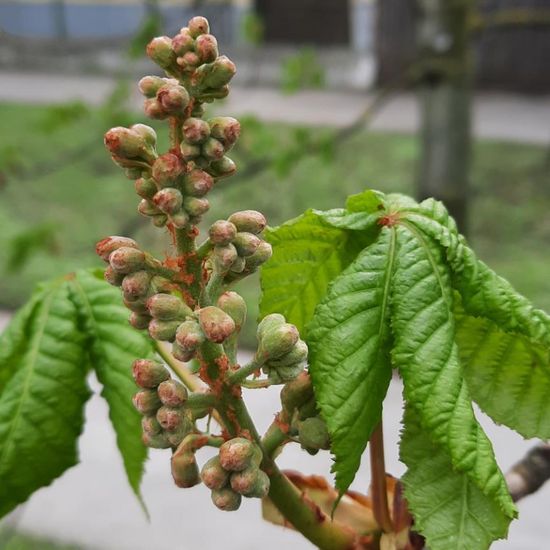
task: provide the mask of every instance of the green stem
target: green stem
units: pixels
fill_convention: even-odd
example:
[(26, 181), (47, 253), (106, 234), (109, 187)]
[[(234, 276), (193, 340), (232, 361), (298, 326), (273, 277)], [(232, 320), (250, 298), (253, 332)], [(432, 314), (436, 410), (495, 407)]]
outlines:
[(204, 387), (204, 386), (197, 377), (190, 373), (185, 366), (181, 365), (171, 354), (161, 342), (155, 340), (154, 343), (157, 352), (166, 363), (174, 372), (183, 384), (192, 392), (200, 392)]
[(243, 380), (240, 385), (243, 387), (250, 389), (264, 389), (269, 387), (274, 384), (268, 379), (263, 379), (261, 380)]
[(213, 245), (210, 239), (206, 239), (202, 244), (197, 247), (197, 254), (198, 258), (202, 260), (212, 251), (213, 247)]
[(204, 289), (203, 295), (201, 301), (202, 306), (214, 305), (216, 302), (221, 292), (224, 280), (224, 274), (218, 272), (214, 270), (210, 275), (209, 279)]
[(284, 444), (289, 441), (288, 435), (282, 430), (277, 422), (273, 422), (269, 427), (262, 439), (262, 444), (264, 451), (269, 457), (273, 458), (279, 448)]
[(240, 383), (249, 376), (262, 367), (262, 363), (255, 358), (251, 362), (232, 373), (228, 377), (228, 382), (231, 384), (235, 384)]

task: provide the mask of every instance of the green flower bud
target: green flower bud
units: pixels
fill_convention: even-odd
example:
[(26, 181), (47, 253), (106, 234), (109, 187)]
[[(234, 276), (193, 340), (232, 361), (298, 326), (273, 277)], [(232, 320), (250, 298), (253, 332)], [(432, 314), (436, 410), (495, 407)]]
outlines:
[(247, 309), (245, 300), (237, 293), (233, 291), (226, 291), (220, 295), (217, 301), (217, 306), (231, 317), (235, 323), (236, 330), (240, 331), (245, 321)]
[(136, 393), (133, 397), (133, 402), (134, 406), (141, 414), (145, 415), (149, 415), (156, 414), (156, 411), (161, 407), (161, 402), (158, 396), (156, 391), (151, 389), (145, 389)]
[(314, 417), (318, 415), (317, 406), (316, 402), (314, 397), (302, 405), (298, 409), (299, 414), (298, 416), (299, 420), (304, 420), (308, 418)]
[(164, 293), (159, 293), (150, 297), (147, 303), (147, 307), (151, 316), (155, 319), (165, 321), (169, 321), (179, 319), (183, 319), (190, 311), (187, 305), (177, 296)]
[(179, 325), (176, 334), (176, 341), (184, 350), (193, 351), (197, 349), (205, 340), (205, 336), (201, 329), (200, 325), (194, 320), (187, 320)]
[(326, 450), (330, 448), (330, 437), (325, 423), (320, 417), (311, 417), (302, 422), (299, 427), (299, 439), (303, 447), (311, 449), (322, 449)]
[(207, 122), (199, 118), (189, 117), (184, 123), (182, 127), (183, 139), (190, 144), (201, 144), (205, 142), (210, 135), (210, 127)]
[(254, 444), (248, 439), (240, 437), (236, 437), (227, 441), (220, 447), (219, 456), (221, 466), (227, 471), (235, 472), (244, 470), (253, 464), (257, 456)]
[(147, 314), (143, 314), (135, 312), (132, 312), (129, 318), (129, 322), (131, 326), (137, 330), (143, 330), (147, 329), (150, 322), (152, 318)]
[(172, 38), (172, 48), (177, 56), (183, 56), (187, 52), (194, 50), (195, 43), (194, 39), (191, 35), (188, 28), (184, 26), (177, 35)]
[(111, 154), (122, 159), (140, 159), (148, 162), (153, 160), (155, 156), (154, 148), (150, 144), (150, 138), (145, 139), (141, 133), (130, 128), (119, 127), (115, 127), (106, 132), (104, 138), (105, 145)]
[(194, 38), (196, 38), (200, 35), (206, 34), (210, 32), (209, 24), (208, 20), (204, 17), (200, 16), (196, 16), (191, 19), (188, 23), (189, 34)]
[(281, 391), (280, 397), (283, 409), (292, 415), (293, 411), (314, 398), (313, 388), (309, 374), (303, 370), (295, 379), (285, 385)]
[(202, 146), (201, 150), (201, 154), (208, 160), (217, 160), (221, 159), (224, 155), (225, 151), (224, 145), (218, 140), (210, 136)]
[(162, 428), (155, 416), (143, 416), (141, 421), (142, 427), (143, 432), (145, 432), (151, 435), (155, 435), (161, 433)]
[(276, 384), (285, 383), (294, 380), (303, 370), (303, 365), (295, 365), (280, 367), (273, 367), (269, 364), (265, 366), (264, 365), (263, 369), (268, 375), (268, 377), (272, 383)]
[(172, 48), (172, 42), (170, 38), (165, 36), (155, 38), (147, 45), (146, 52), (148, 57), (154, 62), (162, 68), (166, 70), (171, 68), (175, 65), (176, 55)]
[(209, 166), (209, 173), (215, 178), (219, 179), (231, 176), (236, 172), (236, 166), (233, 160), (226, 156), (223, 156), (220, 160), (212, 161)]
[(298, 340), (298, 341), (291, 351), (277, 359), (273, 359), (268, 362), (269, 367), (275, 368), (286, 367), (290, 367), (300, 365), (307, 359), (308, 353), (308, 348), (306, 343), (302, 340)]
[(202, 215), (208, 211), (210, 206), (209, 201), (204, 198), (190, 197), (186, 197), (183, 202), (183, 206), (186, 211), (190, 216), (194, 217), (198, 217)]
[(141, 178), (143, 171), (141, 168), (125, 168), (124, 172), (128, 179), (132, 180), (136, 180), (140, 178)]
[(221, 343), (224, 341), (235, 332), (236, 328), (234, 320), (226, 313), (219, 308), (212, 306), (208, 306), (198, 311), (198, 318), (201, 329), (208, 340), (217, 343)]
[(196, 102), (193, 106), (192, 113), (191, 111), (191, 116), (194, 117), (200, 118), (204, 116), (205, 112), (205, 107), (202, 103), (198, 102)]
[(195, 350), (189, 350), (182, 347), (177, 341), (172, 344), (172, 356), (179, 361), (183, 362), (187, 362), (191, 360), (195, 355)]
[(143, 432), (142, 436), (142, 440), (144, 444), (148, 447), (158, 449), (165, 449), (171, 446), (166, 434), (162, 432), (158, 434), (152, 434), (148, 432)]
[(164, 79), (157, 76), (145, 76), (139, 81), (138, 86), (140, 91), (145, 97), (150, 98), (154, 98), (157, 92), (165, 83)]
[(201, 478), (204, 484), (211, 490), (218, 490), (228, 485), (229, 479), (229, 473), (221, 466), (219, 456), (215, 456), (206, 462), (201, 471)]
[(225, 487), (227, 488), (217, 489), (212, 491), (211, 495), (212, 501), (219, 510), (226, 511), (236, 511), (240, 506), (242, 498), (241, 495), (235, 492), (231, 488)]
[(219, 54), (217, 40), (213, 35), (209, 34), (202, 34), (198, 36), (195, 42), (195, 50), (198, 56), (201, 63), (208, 63), (212, 62), (217, 58)]
[(268, 475), (256, 466), (250, 466), (244, 470), (232, 473), (230, 479), (231, 488), (236, 492), (244, 496), (251, 498), (264, 498), (268, 494), (270, 486), (270, 481)]
[(135, 181), (135, 189), (137, 194), (144, 199), (152, 199), (157, 191), (157, 187), (153, 179), (149, 178), (140, 178)]
[(177, 453), (177, 452), (172, 455), (171, 464), (172, 476), (177, 486), (181, 488), (187, 488), (192, 487), (200, 483), (201, 480), (198, 467), (194, 456), (192, 452)]
[(238, 120), (232, 117), (215, 117), (208, 121), (212, 137), (220, 140), (224, 145), (227, 150), (235, 144), (239, 137), (241, 128), (240, 123)]
[(183, 424), (184, 420), (184, 411), (180, 408), (176, 408), (165, 406), (161, 406), (158, 410), (156, 416), (157, 420), (163, 429), (169, 432), (175, 431)]
[(127, 274), (139, 270), (145, 266), (145, 256), (142, 251), (132, 247), (123, 246), (113, 251), (109, 257), (109, 262), (112, 269), (118, 272)]
[(157, 99), (164, 111), (171, 115), (181, 115), (189, 103), (190, 99), (188, 92), (184, 87), (172, 84), (168, 84), (162, 87), (161, 87), (157, 94)]
[(123, 293), (123, 302), (126, 307), (133, 312), (137, 313), (141, 315), (148, 315), (148, 311), (146, 305), (146, 297), (128, 300)]
[(146, 144), (153, 148), (156, 147), (157, 137), (156, 133), (152, 127), (143, 124), (139, 124), (130, 125), (130, 130), (136, 133), (143, 138)]
[(125, 275), (117, 272), (112, 269), (109, 265), (104, 272), (104, 279), (110, 284), (114, 286), (120, 287), (124, 279)]
[(153, 216), (152, 217), (152, 221), (155, 226), (160, 228), (165, 226), (168, 220), (168, 217), (164, 214), (157, 214)]
[(246, 271), (250, 273), (254, 271), (260, 266), (266, 262), (271, 258), (272, 254), (272, 246), (265, 241), (261, 241), (258, 247), (254, 253), (250, 256), (246, 258)]
[(195, 428), (192, 419), (186, 414), (184, 416), (180, 425), (177, 429), (171, 432), (167, 432), (167, 438), (170, 443), (174, 447), (178, 447), (185, 437), (194, 431)]
[(183, 185), (184, 190), (186, 194), (196, 197), (201, 197), (207, 194), (212, 187), (214, 182), (212, 177), (205, 171), (199, 169), (195, 169), (185, 175)]
[(286, 320), (284, 316), (280, 314), (276, 313), (265, 316), (259, 324), (257, 330), (257, 335), (258, 341), (262, 339), (266, 333), (284, 324)]
[(168, 117), (168, 113), (165, 112), (160, 103), (156, 98), (145, 99), (144, 104), (144, 111), (146, 115), (150, 118), (157, 120), (162, 120)]
[(239, 256), (246, 257), (251, 256), (258, 248), (262, 240), (255, 235), (251, 233), (245, 232), (238, 232), (233, 240), (233, 243), (237, 250)]
[(231, 266), (230, 271), (234, 273), (242, 273), (244, 270), (246, 266), (246, 262), (244, 258), (240, 256), (238, 256)]
[(236, 235), (237, 230), (234, 224), (228, 221), (223, 220), (219, 220), (214, 222), (209, 229), (209, 237), (212, 242), (216, 245), (227, 245), (232, 242)]
[(128, 300), (129, 299), (136, 298), (144, 296), (148, 293), (152, 277), (150, 273), (144, 270), (140, 270), (129, 274), (125, 276), (121, 286), (124, 293)]
[(262, 359), (266, 360), (277, 359), (290, 352), (299, 340), (299, 333), (296, 327), (291, 324), (286, 323), (267, 331), (263, 334), (259, 343), (258, 356)]
[(112, 252), (122, 247), (139, 249), (138, 243), (132, 239), (125, 237), (115, 236), (111, 236), (99, 241), (96, 245), (96, 252), (105, 262), (109, 262), (109, 258)]
[(173, 379), (169, 379), (164, 381), (158, 386), (157, 391), (162, 404), (169, 407), (180, 407), (188, 400), (188, 390), (179, 382)]
[(133, 378), (138, 386), (147, 389), (153, 389), (171, 377), (167, 369), (160, 363), (147, 359), (138, 359), (133, 362), (132, 369)]
[(138, 212), (142, 215), (148, 217), (152, 217), (163, 213), (148, 199), (142, 199), (138, 205)]
[(170, 186), (184, 173), (184, 167), (179, 157), (171, 153), (167, 153), (157, 158), (153, 165), (152, 174), (157, 183), (163, 187)]
[(261, 233), (265, 229), (267, 222), (263, 214), (253, 210), (237, 211), (227, 219), (232, 223), (233, 223), (239, 232), (251, 233), (257, 235)]
[(184, 160), (188, 161), (196, 159), (201, 153), (201, 149), (200, 146), (190, 144), (185, 141), (181, 143), (180, 148), (181, 153)]
[(150, 335), (153, 339), (161, 341), (166, 341), (173, 342), (174, 340), (177, 328), (181, 322), (178, 320), (170, 320), (166, 321), (154, 319), (149, 323), (148, 330)]
[(238, 254), (236, 249), (232, 243), (227, 245), (218, 245), (214, 247), (213, 256), (215, 265), (217, 270), (224, 272), (228, 271), (236, 260), (238, 259)]
[(192, 84), (203, 90), (212, 89), (217, 89), (227, 85), (236, 73), (236, 69), (235, 65), (230, 59), (225, 56), (219, 56), (214, 62), (204, 64), (197, 68), (192, 77)]
[(176, 214), (181, 209), (183, 202), (183, 197), (181, 193), (177, 188), (167, 187), (162, 189), (153, 196), (153, 203), (163, 212), (170, 215)]

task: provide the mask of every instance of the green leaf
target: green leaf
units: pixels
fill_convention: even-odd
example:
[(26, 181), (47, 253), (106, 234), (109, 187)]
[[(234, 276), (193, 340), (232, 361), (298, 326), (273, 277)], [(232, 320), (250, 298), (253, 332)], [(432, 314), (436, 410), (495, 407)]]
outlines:
[(392, 329), (394, 340), (392, 355), (394, 365), (399, 368), (404, 382), (406, 401), (418, 416), (422, 427), (433, 441), (449, 455), (454, 469), (463, 473), (488, 497), (494, 499), (509, 518), (514, 517), (516, 512), (503, 477), (495, 461), (491, 444), (474, 416), (469, 392), (458, 356), (458, 350), (455, 341), (455, 326), (453, 314), (453, 297), (450, 285), (450, 271), (444, 259), (442, 249), (405, 220), (402, 225), (396, 226), (398, 249), (394, 279), (392, 287)]
[(288, 321), (296, 325), (303, 335), (305, 327), (312, 317), (315, 307), (324, 296), (329, 284), (353, 259), (363, 245), (347, 232), (327, 225), (313, 211), (309, 211), (277, 228), (267, 230), (264, 237), (273, 247), (273, 257), (262, 267), (261, 274), (262, 296), (260, 306), (261, 317), (276, 312), (284, 314)]
[(131, 374), (131, 364), (137, 358), (153, 356), (152, 343), (148, 337), (132, 328), (128, 323), (128, 313), (121, 300), (120, 292), (106, 283), (100, 272), (79, 271), (72, 283), (72, 297), (77, 306), (83, 333), (87, 335), (87, 347), (91, 364), (103, 388), (102, 394), (109, 406), (109, 415), (116, 434), (117, 444), (121, 454), (129, 483), (141, 502), (140, 487), (147, 451), (141, 440), (141, 417), (132, 404), (132, 396), (137, 390)]
[(400, 448), (400, 459), (409, 468), (402, 479), (409, 508), (415, 518), (415, 528), (425, 536), (428, 547), (432, 550), (486, 550), (495, 539), (505, 538), (510, 520), (493, 499), (485, 495), (469, 477), (453, 468), (452, 460), (442, 447), (433, 443), (421, 427), (419, 419), (412, 409), (407, 408), (404, 417), (404, 428)]
[(34, 296), (29, 303), (15, 318), (1, 339), (7, 350), (0, 358), (0, 377), (5, 384), (0, 397), (0, 516), (4, 515), (26, 499), (38, 488), (48, 485), (68, 468), (77, 463), (77, 440), (83, 426), (83, 408), (89, 394), (86, 382), (86, 360), (82, 345), (82, 337), (77, 328), (77, 312), (69, 296), (69, 282), (59, 279)]
[(380, 420), (383, 401), (391, 378), (391, 364), (389, 354), (389, 296), (392, 270), (395, 259), (395, 232), (385, 227), (376, 242), (365, 249), (359, 256), (333, 283), (326, 297), (315, 310), (315, 315), (310, 327), (307, 342), (310, 348), (310, 371), (314, 385), (317, 402), (328, 427), (331, 438), (331, 449), (335, 457), (333, 468), (336, 474), (336, 484), (341, 493), (348, 488), (360, 464), (360, 459), (372, 432)]
[(369, 189), (358, 194), (352, 195), (347, 198), (346, 204), (346, 208), (350, 213), (359, 212), (376, 213), (384, 207), (384, 195), (380, 192)]

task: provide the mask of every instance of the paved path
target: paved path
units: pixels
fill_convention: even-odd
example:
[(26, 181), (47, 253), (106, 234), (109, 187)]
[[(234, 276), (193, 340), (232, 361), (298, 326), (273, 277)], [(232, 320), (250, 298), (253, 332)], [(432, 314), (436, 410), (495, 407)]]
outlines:
[[(240, 87), (236, 85), (223, 107), (223, 112), (235, 115), (253, 114), (267, 121), (277, 121), (318, 125), (344, 126), (353, 122), (365, 107), (370, 98), (360, 93), (327, 91), (304, 91), (289, 96), (272, 89), (249, 87)], [(550, 96), (537, 97), (508, 94), (492, 94), (484, 93), (476, 95), (474, 103), (474, 132), (477, 137), (536, 143), (546, 145), (550, 144)], [(79, 99), (95, 105), (100, 104), (112, 88), (114, 82), (108, 77), (84, 77), (29, 73), (0, 72), (0, 100), (18, 101), (34, 103), (48, 103)], [(374, 118), (371, 128), (378, 130), (415, 132), (418, 126), (418, 112), (414, 95), (402, 93), (387, 102)], [(137, 106), (141, 100), (136, 92), (133, 100)]]
[[(226, 550), (278, 550), (282, 548), (305, 550), (313, 547), (293, 532), (269, 525), (261, 520), (259, 502), (247, 499), (238, 513), (221, 513), (211, 504), (208, 491), (201, 486), (186, 490), (176, 488), (171, 480), (168, 451), (153, 451), (147, 464), (143, 487), (143, 494), (151, 515), (151, 522), (147, 521), (127, 485), (108, 417), (107, 407), (99, 394), (97, 381), (90, 379), (95, 394), (86, 406), (86, 429), (80, 441), (81, 464), (71, 469), (49, 487), (40, 490), (7, 520), (23, 529), (82, 545), (89, 549), (108, 550), (211, 550), (219, 548)], [(511, 526), (509, 540), (494, 544), (492, 550), (541, 550), (546, 547), (550, 531), (547, 512), (550, 505), (550, 484), (520, 504), (520, 519)], [(398, 461), (396, 453), (402, 406), (400, 381), (393, 380), (387, 399), (384, 416), (388, 471), (399, 476), (404, 472), (404, 466)], [(505, 471), (532, 445), (506, 429), (495, 425), (483, 415), (480, 420), (493, 442), (501, 466)], [(331, 462), (327, 452), (311, 457), (294, 445), (289, 445), (278, 460), (281, 467), (328, 476)], [(262, 432), (268, 426), (279, 405), (277, 389), (246, 391), (245, 398)], [(352, 487), (363, 492), (368, 485), (367, 460)], [(0, 313), (0, 330), (9, 317)], [(203, 462), (206, 453), (200, 453), (198, 462)]]

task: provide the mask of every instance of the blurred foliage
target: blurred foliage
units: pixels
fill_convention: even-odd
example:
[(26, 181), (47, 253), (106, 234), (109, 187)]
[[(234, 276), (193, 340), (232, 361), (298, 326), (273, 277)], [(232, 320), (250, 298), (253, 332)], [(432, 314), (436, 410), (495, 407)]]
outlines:
[(281, 66), (281, 86), (283, 91), (289, 93), (293, 93), (306, 88), (322, 88), (325, 84), (325, 71), (315, 52), (312, 48), (302, 48), (299, 52), (284, 59)]
[[(108, 234), (124, 234), (135, 238), (162, 258), (166, 251), (166, 238), (162, 231), (155, 231), (136, 211), (138, 201), (132, 185), (109, 159), (103, 148), (102, 134), (111, 125), (146, 119), (123, 108), (110, 110), (111, 123), (106, 125), (106, 113), (99, 108), (47, 135), (40, 132), (28, 132), (44, 119), (47, 107), (5, 104), (0, 106), (0, 136), (10, 135), (10, 143), (0, 143), (0, 151), (10, 149), (17, 158), (18, 170), (10, 170), (11, 154), (0, 156), (0, 173), (6, 174), (5, 183), (0, 188), (0, 250), (9, 250), (8, 242), (43, 224), (55, 224), (55, 256), (47, 246), (35, 248), (15, 275), (5, 274), (0, 280), (0, 307), (15, 307), (27, 297), (34, 282), (80, 268), (99, 265), (93, 250), (96, 241)], [(362, 130), (343, 143), (334, 140), (334, 131), (326, 128), (309, 128), (278, 124), (264, 124), (253, 118), (242, 116), (243, 133), (231, 156), (237, 161), (241, 175), (219, 183), (212, 193), (212, 209), (206, 220), (226, 218), (232, 211), (249, 208), (264, 211), (271, 225), (276, 225), (310, 208), (326, 209), (343, 204), (345, 197), (369, 187), (390, 191), (413, 193), (416, 168), (417, 144), (415, 137)], [(550, 308), (550, 287), (547, 261), (541, 253), (550, 241), (550, 174), (547, 168), (547, 151), (541, 146), (482, 141), (475, 145), (472, 177), (471, 242), (482, 258), (542, 307)], [(244, 280), (238, 288), (251, 302), (250, 319), (255, 319), (258, 290), (255, 280)], [(251, 170), (259, 160), (268, 158), (274, 160), (267, 170)], [(167, 148), (167, 137), (163, 130), (159, 135), (159, 151)], [(0, 270), (6, 271), (8, 258), (5, 253), (0, 259)], [(247, 331), (246, 342), (251, 345), (254, 337)]]
[(256, 13), (252, 11), (246, 13), (242, 19), (240, 33), (244, 42), (251, 45), (258, 45), (263, 42), (264, 36), (265, 26), (261, 17)]
[(84, 550), (81, 546), (71, 544), (67, 544), (43, 537), (29, 534), (5, 528), (0, 531), (0, 548), (3, 550)]
[(158, 9), (155, 9), (156, 1), (149, 14), (144, 19), (137, 31), (130, 42), (127, 52), (130, 59), (138, 59), (143, 57), (146, 46), (154, 37), (159, 36), (163, 34), (163, 29), (162, 18)]

